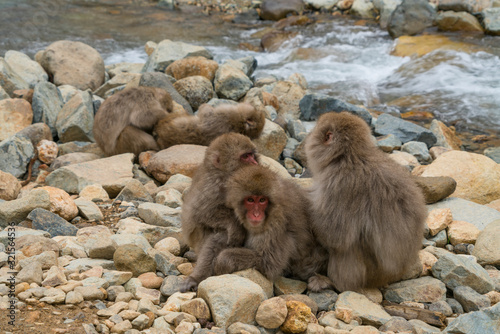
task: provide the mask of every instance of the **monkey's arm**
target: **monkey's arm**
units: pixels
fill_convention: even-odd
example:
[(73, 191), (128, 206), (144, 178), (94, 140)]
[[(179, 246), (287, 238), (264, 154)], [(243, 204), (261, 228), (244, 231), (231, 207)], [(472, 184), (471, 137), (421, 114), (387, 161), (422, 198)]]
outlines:
[(269, 240), (267, 244), (261, 245), (260, 250), (261, 255), (258, 261), (256, 269), (272, 281), (283, 274), (284, 270), (287, 268), (293, 248), (299, 246), (293, 244), (293, 242), (288, 235), (282, 235), (280, 240), (276, 237)]
[(214, 262), (214, 273), (217, 275), (225, 274), (229, 274), (234, 272), (251, 268), (254, 268), (257, 264), (259, 256), (254, 250), (247, 248), (230, 248), (222, 251), (219, 255)]

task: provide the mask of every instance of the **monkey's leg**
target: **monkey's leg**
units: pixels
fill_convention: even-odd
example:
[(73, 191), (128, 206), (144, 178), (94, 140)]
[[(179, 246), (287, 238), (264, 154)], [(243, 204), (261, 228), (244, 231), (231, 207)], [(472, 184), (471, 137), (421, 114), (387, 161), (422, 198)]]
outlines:
[(334, 252), (330, 249), (330, 256), (328, 266), (328, 276), (334, 284), (335, 288), (340, 291), (355, 290), (366, 286), (367, 278), (367, 270), (360, 248), (353, 247), (342, 252)]
[(114, 154), (130, 153), (134, 153), (137, 157), (142, 152), (149, 150), (153, 150), (158, 151), (159, 149), (158, 145), (153, 137), (149, 134), (145, 132), (138, 128), (129, 125), (123, 130), (117, 140)]
[(257, 263), (258, 255), (254, 250), (246, 248), (230, 248), (222, 251), (217, 257), (214, 262), (214, 273), (217, 275), (225, 274), (229, 274), (238, 271), (255, 267)]

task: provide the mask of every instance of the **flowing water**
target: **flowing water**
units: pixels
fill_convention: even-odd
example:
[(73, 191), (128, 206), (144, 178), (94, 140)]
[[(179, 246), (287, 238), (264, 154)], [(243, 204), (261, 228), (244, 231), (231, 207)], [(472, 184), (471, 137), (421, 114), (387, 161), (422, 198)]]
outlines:
[(361, 104), (381, 111), (402, 112), (413, 110), (429, 112), (445, 123), (455, 125), (459, 131), (499, 136), (500, 129), (500, 37), (451, 36), (455, 40), (476, 44), (485, 51), (470, 53), (451, 51), (436, 51), (419, 58), (398, 57), (389, 54), (395, 43), (386, 32), (375, 25), (357, 25), (353, 19), (319, 15), (316, 23), (295, 29), (298, 34), (275, 53), (261, 53), (237, 49), (240, 42), (248, 42), (258, 46), (260, 39), (252, 36), (271, 22), (248, 24), (234, 24), (224, 21), (220, 15), (205, 15), (201, 8), (187, 7), (174, 11), (163, 10), (148, 2), (128, 0), (0, 0), (0, 57), (8, 50), (18, 50), (31, 56), (54, 41), (64, 39), (81, 41), (96, 48), (108, 64), (120, 62), (145, 62), (147, 58), (144, 48), (145, 42), (169, 39), (204, 46), (212, 52), (219, 63), (228, 58), (234, 59), (251, 55), (258, 60), (258, 68), (254, 76), (274, 75), (283, 79), (296, 72), (303, 74), (307, 80), (311, 91), (323, 93), (356, 104)]

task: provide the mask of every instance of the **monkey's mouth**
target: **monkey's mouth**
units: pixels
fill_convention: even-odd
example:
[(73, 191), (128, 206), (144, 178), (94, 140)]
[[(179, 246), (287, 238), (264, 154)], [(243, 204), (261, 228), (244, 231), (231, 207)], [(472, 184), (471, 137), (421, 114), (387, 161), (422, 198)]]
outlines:
[(261, 225), (262, 224), (263, 220), (257, 219), (258, 220), (253, 220), (249, 219), (249, 223), (254, 227), (257, 227)]

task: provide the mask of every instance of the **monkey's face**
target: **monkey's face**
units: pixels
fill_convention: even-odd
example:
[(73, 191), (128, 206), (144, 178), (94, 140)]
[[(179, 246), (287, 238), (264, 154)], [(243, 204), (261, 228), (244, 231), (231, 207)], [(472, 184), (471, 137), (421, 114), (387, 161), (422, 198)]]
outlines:
[(266, 217), (266, 209), (268, 208), (269, 202), (268, 198), (266, 196), (258, 195), (251, 195), (244, 198), (243, 203), (244, 210), (246, 211), (245, 216), (245, 220), (244, 224), (246, 229), (253, 233), (257, 233), (263, 230), (263, 225), (265, 221)]
[(265, 123), (265, 116), (263, 112), (256, 110), (251, 106), (243, 112), (244, 117), (245, 121), (244, 128), (244, 134), (253, 139), (257, 138), (261, 133)]

